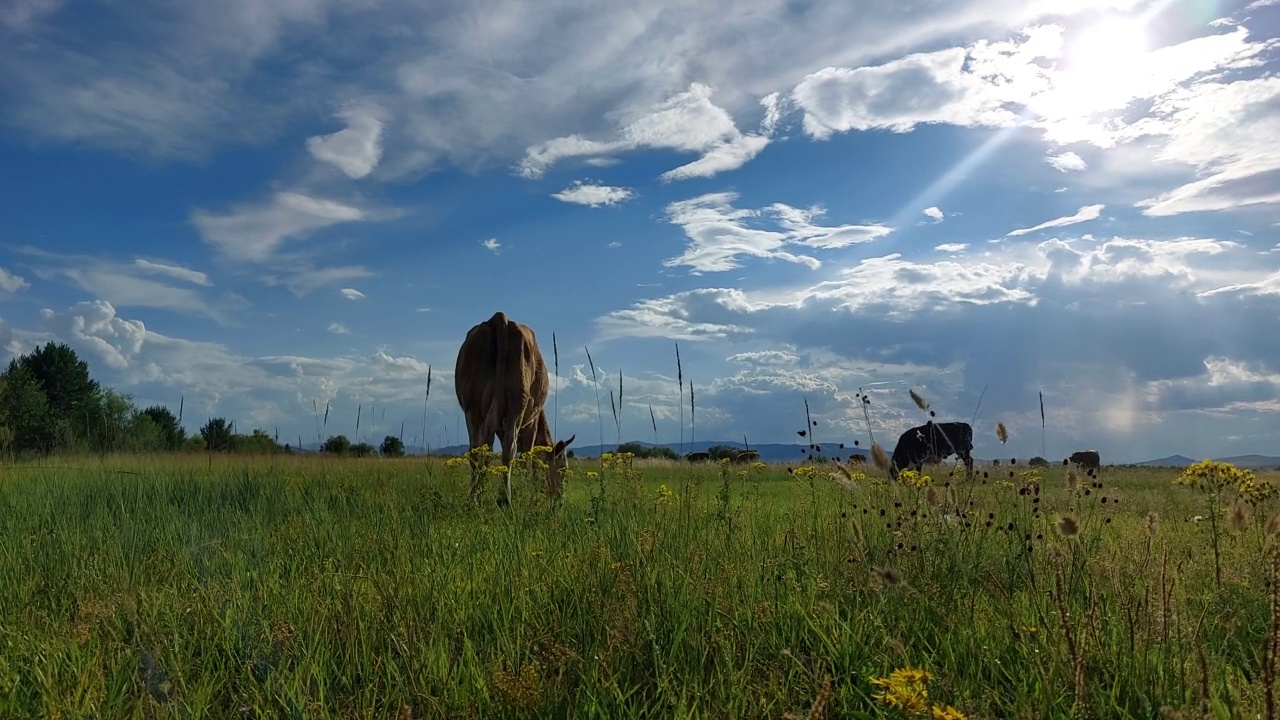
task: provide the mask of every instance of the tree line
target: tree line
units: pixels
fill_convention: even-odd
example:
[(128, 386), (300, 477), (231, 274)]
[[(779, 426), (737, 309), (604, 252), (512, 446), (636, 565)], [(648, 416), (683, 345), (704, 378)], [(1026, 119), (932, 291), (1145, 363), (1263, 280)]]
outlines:
[[(95, 453), (204, 451), (238, 453), (292, 453), (296, 448), (278, 442), (278, 437), (256, 427), (248, 434), (237, 433), (234, 422), (222, 417), (211, 417), (190, 437), (182, 424), (182, 404), (176, 415), (164, 404), (138, 408), (132, 396), (105, 387), (91, 377), (88, 365), (67, 344), (50, 342), (28, 353), (13, 358), (0, 376), (0, 452), (10, 457), (85, 452)], [(354, 456), (403, 456), (406, 450), (400, 438), (388, 435), (377, 448), (368, 443), (353, 443), (343, 435), (333, 435), (322, 443), (321, 452)]]

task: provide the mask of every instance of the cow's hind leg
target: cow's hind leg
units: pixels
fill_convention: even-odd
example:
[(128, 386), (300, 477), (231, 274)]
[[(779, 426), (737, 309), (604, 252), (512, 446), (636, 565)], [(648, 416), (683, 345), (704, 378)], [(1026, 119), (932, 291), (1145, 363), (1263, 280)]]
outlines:
[[(492, 448), (494, 433), (480, 419), (467, 413), (465, 417), (467, 425), (469, 440), (469, 448), (473, 451), (479, 447)], [(482, 459), (478, 453), (469, 453), (470, 476), (469, 493), (470, 499), (473, 504), (478, 504), (480, 495), (483, 485), (483, 476), (487, 469), (487, 459)]]

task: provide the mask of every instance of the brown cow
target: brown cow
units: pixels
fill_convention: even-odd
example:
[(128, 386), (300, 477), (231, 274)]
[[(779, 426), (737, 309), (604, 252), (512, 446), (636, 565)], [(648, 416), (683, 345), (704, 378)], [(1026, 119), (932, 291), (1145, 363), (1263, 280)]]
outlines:
[(755, 450), (734, 450), (731, 456), (733, 463), (739, 463), (739, 464), (758, 461), (760, 460), (759, 452)]
[(710, 459), (710, 452), (691, 452), (686, 455), (686, 461), (693, 463), (708, 462)]
[(1078, 464), (1087, 469), (1091, 469), (1095, 471), (1100, 471), (1100, 454), (1095, 450), (1087, 450), (1083, 451), (1078, 451), (1072, 454), (1068, 459), (1069, 462)]
[[(470, 448), (492, 447), (495, 434), (501, 443), (503, 465), (507, 468), (505, 494), (499, 496), (499, 504), (506, 505), (511, 501), (511, 467), (515, 452), (527, 453), (534, 446), (553, 447), (552, 454), (548, 460), (547, 493), (557, 499), (562, 495), (561, 471), (566, 464), (566, 449), (576, 436), (557, 442), (552, 438), (544, 408), (549, 388), (549, 375), (532, 330), (527, 326), (511, 320), (499, 310), (488, 321), (472, 326), (459, 351), (455, 368), (455, 392), (466, 419)], [(473, 502), (478, 502), (482, 469), (478, 460), (472, 455), (470, 495)]]

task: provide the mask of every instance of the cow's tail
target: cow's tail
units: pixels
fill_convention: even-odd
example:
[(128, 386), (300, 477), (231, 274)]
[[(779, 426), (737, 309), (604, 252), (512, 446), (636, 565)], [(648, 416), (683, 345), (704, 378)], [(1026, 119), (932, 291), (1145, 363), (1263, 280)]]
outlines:
[(489, 416), (494, 424), (494, 429), (500, 431), (504, 418), (507, 392), (506, 385), (507, 375), (508, 329), (505, 315), (498, 313), (489, 320), (496, 354), (493, 378), (494, 382), (493, 393), (490, 400)]

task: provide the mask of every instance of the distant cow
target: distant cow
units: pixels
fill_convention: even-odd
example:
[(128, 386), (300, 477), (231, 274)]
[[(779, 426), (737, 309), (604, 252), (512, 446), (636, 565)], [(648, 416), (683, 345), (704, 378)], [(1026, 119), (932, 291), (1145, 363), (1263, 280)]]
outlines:
[(1097, 450), (1086, 450), (1074, 452), (1063, 465), (1068, 462), (1080, 465), (1086, 469), (1090, 469), (1096, 471), (1100, 471), (1100, 456)]
[(693, 463), (708, 462), (711, 457), (709, 452), (691, 452), (685, 456), (687, 461)]
[(973, 432), (970, 424), (962, 422), (950, 422), (936, 423), (929, 421), (924, 425), (911, 428), (903, 433), (899, 438), (891, 459), (890, 476), (895, 479), (900, 471), (911, 468), (920, 473), (925, 463), (936, 463), (954, 454), (964, 461), (967, 470), (972, 473), (973, 465), (971, 454), (973, 446)]
[(858, 464), (865, 464), (866, 460), (866, 456), (859, 454), (853, 454), (849, 456), (848, 461), (849, 463)]
[[(503, 465), (507, 468), (505, 494), (498, 499), (501, 505), (511, 501), (511, 467), (515, 452), (527, 453), (534, 446), (553, 447), (548, 459), (547, 493), (558, 498), (561, 494), (561, 471), (566, 463), (566, 449), (576, 436), (557, 442), (552, 438), (544, 408), (549, 386), (549, 375), (532, 330), (525, 325), (512, 321), (502, 312), (496, 312), (488, 321), (472, 326), (459, 351), (455, 368), (455, 392), (466, 419), (470, 448), (491, 447), (496, 434), (501, 444)], [(478, 502), (482, 467), (472, 457), (470, 494), (473, 502)]]
[(758, 461), (760, 460), (759, 452), (755, 450), (734, 450), (730, 457), (733, 463), (746, 463)]

